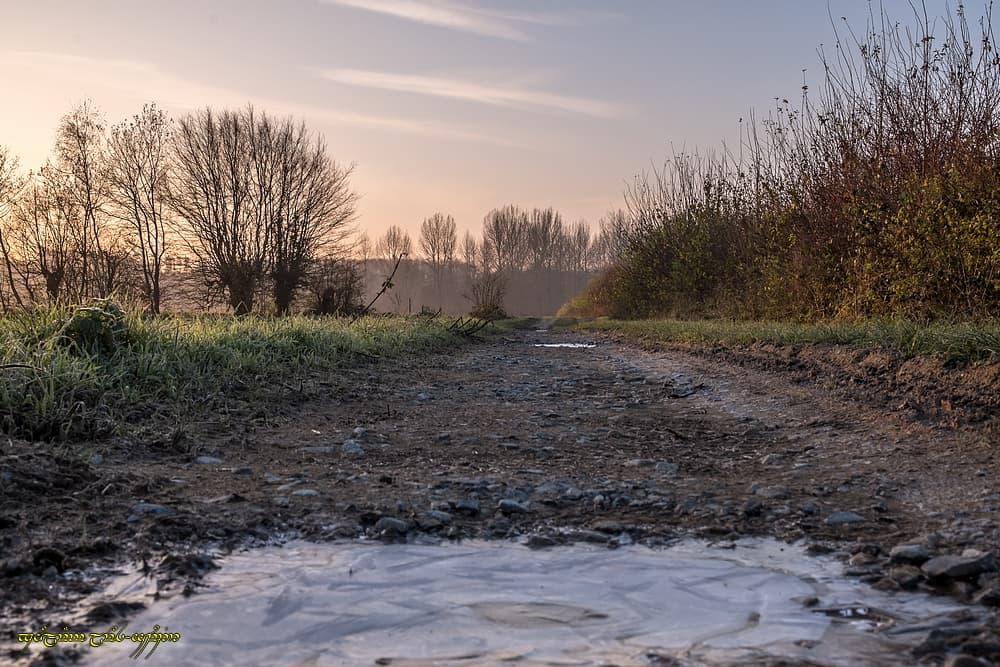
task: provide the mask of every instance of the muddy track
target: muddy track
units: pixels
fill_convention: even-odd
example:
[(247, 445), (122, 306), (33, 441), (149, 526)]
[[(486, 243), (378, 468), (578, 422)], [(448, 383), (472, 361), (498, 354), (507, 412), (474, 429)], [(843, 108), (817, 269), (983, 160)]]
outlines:
[[(989, 554), (1000, 546), (1000, 472), (992, 423), (978, 406), (967, 424), (927, 418), (927, 411), (887, 410), (903, 390), (869, 382), (853, 396), (838, 374), (857, 374), (854, 351), (839, 365), (796, 357), (782, 366), (781, 355), (743, 349), (738, 360), (711, 349), (642, 349), (611, 338), (564, 332), (518, 332), (428, 358), (351, 370), (316, 381), (321, 397), (247, 409), (239, 418), (185, 425), (183, 430), (52, 452), (41, 446), (9, 441), (0, 452), (0, 568), (3, 658), (14, 657), (15, 636), (29, 628), (84, 620), (105, 623), (124, 610), (108, 605), (79, 608), (79, 600), (100, 585), (99, 567), (142, 562), (165, 592), (194, 589), (217, 553), (292, 535), (318, 540), (371, 536), (392, 542), (425, 533), (441, 537), (526, 538), (539, 547), (571, 541), (665, 544), (684, 534), (725, 541), (749, 534), (808, 540), (816, 551), (843, 553), (849, 573), (884, 589), (921, 588), (1000, 605), (1000, 582)], [(1000, 640), (977, 626), (926, 648), (930, 665), (966, 644), (979, 642), (978, 656), (1000, 659)], [(920, 570), (929, 556), (963, 554), (981, 566), (957, 576)], [(911, 558), (889, 555), (893, 546), (918, 542), (922, 551)], [(594, 343), (596, 347), (540, 347), (559, 343)]]

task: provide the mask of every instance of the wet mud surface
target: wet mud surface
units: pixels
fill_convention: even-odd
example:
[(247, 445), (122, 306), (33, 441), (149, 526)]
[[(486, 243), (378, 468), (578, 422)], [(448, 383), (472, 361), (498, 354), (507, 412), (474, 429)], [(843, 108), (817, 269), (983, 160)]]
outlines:
[[(1000, 483), (997, 362), (952, 369), (935, 360), (906, 363), (872, 351), (831, 348), (641, 348), (620, 340), (567, 332), (518, 332), (457, 348), (448, 354), (350, 370), (317, 381), (318, 394), (306, 402), (290, 391), (287, 403), (246, 407), (220, 419), (131, 433), (108, 442), (50, 446), (11, 441), (0, 444), (0, 660), (18, 659), (16, 635), (37, 628), (109, 624), (137, 610), (123, 604), (80, 602), (123, 564), (146, 570), (161, 596), (197, 593), (200, 579), (228, 551), (294, 538), (318, 541), (364, 537), (398, 543), (422, 535), (445, 539), (521, 539), (537, 549), (576, 541), (614, 547), (636, 543), (657, 547), (690, 535), (722, 543), (746, 536), (772, 536), (785, 541), (804, 540), (811, 551), (841, 557), (847, 574), (882, 590), (916, 590), (948, 595), (992, 614), (1000, 602), (1000, 576), (994, 556), (1000, 556)], [(902, 664), (941, 664), (947, 660), (1000, 661), (1000, 635), (979, 613), (937, 629)], [(70, 659), (54, 649), (45, 656), (53, 664)], [(590, 347), (538, 347), (557, 343), (597, 344)]]

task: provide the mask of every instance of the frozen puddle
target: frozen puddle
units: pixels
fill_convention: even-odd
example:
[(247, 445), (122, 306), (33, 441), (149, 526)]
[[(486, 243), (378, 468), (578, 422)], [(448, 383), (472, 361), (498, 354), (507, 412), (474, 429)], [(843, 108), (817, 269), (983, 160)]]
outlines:
[[(179, 642), (161, 644), (150, 661), (173, 665), (275, 665), (320, 667), (328, 665), (459, 666), (516, 665), (719, 665), (771, 656), (815, 661), (811, 665), (909, 665), (908, 649), (923, 637), (905, 627), (923, 625), (956, 608), (947, 601), (914, 594), (885, 595), (839, 576), (840, 562), (807, 557), (800, 548), (771, 541), (747, 541), (732, 549), (717, 549), (695, 541), (662, 551), (635, 546), (615, 550), (583, 544), (535, 551), (513, 543), (477, 542), (441, 545), (380, 545), (356, 542), (320, 545), (301, 542), (229, 556), (220, 570), (206, 577), (207, 589), (189, 598), (177, 597), (154, 604), (128, 624), (140, 632), (155, 626), (182, 634)], [(90, 650), (87, 665), (135, 665), (128, 655), (135, 647), (124, 644)]]
[(596, 344), (588, 343), (549, 343), (547, 344), (534, 344), (534, 347), (551, 348), (564, 348), (587, 349), (596, 347)]

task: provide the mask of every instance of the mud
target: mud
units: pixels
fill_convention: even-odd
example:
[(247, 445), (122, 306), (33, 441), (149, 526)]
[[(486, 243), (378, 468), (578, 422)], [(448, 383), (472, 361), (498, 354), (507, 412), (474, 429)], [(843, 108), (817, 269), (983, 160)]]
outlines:
[[(397, 543), (425, 534), (440, 538), (519, 538), (537, 548), (577, 541), (615, 546), (637, 542), (656, 548), (688, 535), (723, 543), (745, 536), (771, 536), (843, 559), (846, 574), (880, 589), (929, 591), (992, 610), (1000, 603), (1000, 580), (993, 555), (1000, 555), (997, 404), (996, 361), (955, 369), (937, 360), (909, 362), (871, 351), (836, 348), (639, 348), (625, 341), (566, 332), (519, 332), (466, 346), (444, 355), (344, 371), (317, 381), (318, 395), (306, 401), (291, 392), (286, 403), (238, 408), (234, 413), (166, 429), (136, 428), (111, 441), (57, 446), (11, 441), (0, 445), (0, 659), (19, 659), (16, 634), (48, 626), (107, 624), (136, 610), (113, 605), (79, 606), (117, 568), (133, 564), (149, 572), (153, 596), (194, 593), (220, 553), (297, 538), (319, 541), (364, 536)], [(958, 655), (1000, 661), (1000, 639), (988, 622), (976, 622), (931, 635), (908, 659), (934, 665)], [(537, 347), (562, 343), (593, 344), (597, 347)]]

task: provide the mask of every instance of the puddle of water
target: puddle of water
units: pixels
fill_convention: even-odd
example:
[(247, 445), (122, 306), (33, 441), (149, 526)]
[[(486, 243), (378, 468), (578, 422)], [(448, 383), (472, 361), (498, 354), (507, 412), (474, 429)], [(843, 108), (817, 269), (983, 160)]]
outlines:
[(548, 344), (534, 344), (534, 347), (551, 348), (566, 348), (587, 349), (596, 347), (596, 344), (584, 343), (550, 343)]
[[(812, 660), (821, 665), (904, 665), (907, 648), (923, 638), (919, 633), (904, 634), (909, 645), (872, 630), (875, 625), (925, 623), (956, 608), (953, 604), (921, 595), (880, 593), (838, 576), (840, 563), (808, 557), (797, 547), (766, 540), (741, 542), (734, 550), (720, 550), (695, 541), (663, 551), (636, 546), (614, 550), (584, 544), (536, 551), (511, 543), (475, 542), (448, 545), (292, 544), (230, 556), (206, 581), (210, 588), (190, 598), (178, 597), (155, 604), (128, 624), (138, 630), (156, 625), (182, 634), (179, 642), (160, 645), (154, 658), (171, 665), (390, 665), (398, 667), (464, 667), (494, 665), (713, 665), (768, 656)], [(84, 665), (134, 665), (127, 655), (134, 647), (122, 645), (92, 650)], [(814, 609), (802, 604), (811, 597), (820, 599)], [(672, 656), (677, 662), (658, 662), (655, 656)]]

